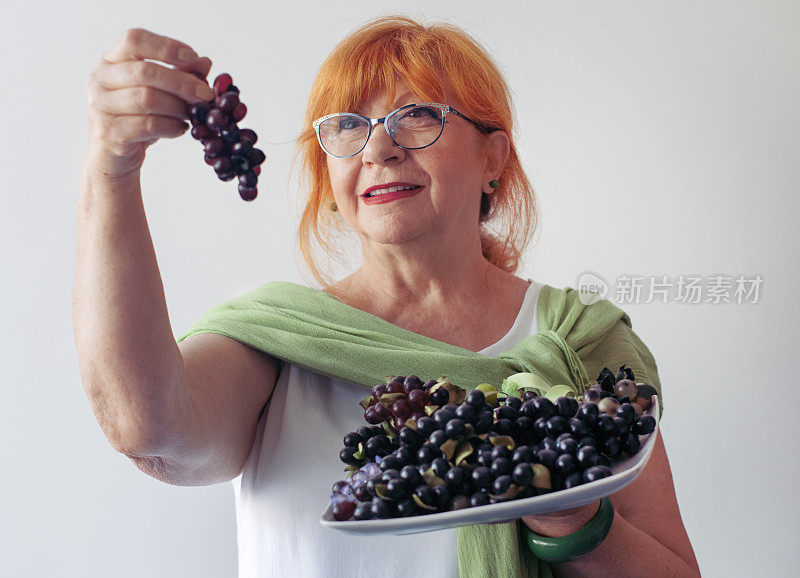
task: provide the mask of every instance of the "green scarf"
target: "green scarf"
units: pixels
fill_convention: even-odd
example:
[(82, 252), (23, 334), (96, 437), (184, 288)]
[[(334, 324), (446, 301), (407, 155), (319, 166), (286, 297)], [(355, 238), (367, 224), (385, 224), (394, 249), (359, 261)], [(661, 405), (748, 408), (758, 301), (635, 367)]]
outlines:
[[(493, 357), (474, 352), (408, 331), (378, 317), (345, 304), (323, 291), (288, 282), (269, 282), (254, 290), (210, 308), (177, 341), (202, 333), (222, 334), (281, 359), (314, 372), (371, 388), (385, 381), (386, 376), (415, 374), (425, 381), (445, 376), (454, 384), (469, 390), (481, 383), (490, 383), (499, 388), (504, 378), (519, 372), (535, 373), (551, 385), (567, 384), (580, 396), (605, 366), (614, 372), (623, 364), (630, 366), (637, 380), (654, 386), (662, 399), (655, 358), (632, 330), (629, 316), (605, 298), (589, 306), (581, 304), (577, 290), (572, 288), (559, 289), (543, 284), (537, 301), (537, 333), (524, 338), (512, 349)], [(549, 564), (535, 558), (525, 544), (519, 521), (504, 524), (463, 526), (458, 529), (459, 576), (469, 578), (553, 576)]]

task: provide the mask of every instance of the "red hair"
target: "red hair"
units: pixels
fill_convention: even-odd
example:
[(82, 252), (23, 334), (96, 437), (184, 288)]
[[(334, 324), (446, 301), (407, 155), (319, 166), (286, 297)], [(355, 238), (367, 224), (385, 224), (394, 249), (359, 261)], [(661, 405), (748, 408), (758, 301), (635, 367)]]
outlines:
[[(538, 228), (538, 208), (533, 189), (524, 172), (513, 140), (514, 116), (508, 86), (497, 66), (485, 49), (461, 29), (449, 24), (425, 26), (406, 16), (383, 16), (368, 22), (338, 43), (319, 69), (309, 96), (303, 129), (296, 143), (296, 156), (302, 160), (301, 191), (305, 190), (306, 201), (298, 229), (297, 238), (302, 257), (311, 273), (325, 290), (333, 284), (318, 266), (313, 241), (319, 245), (328, 258), (343, 263), (342, 255), (330, 237), (332, 230), (341, 231), (340, 221), (329, 208), (334, 199), (326, 164), (326, 154), (319, 145), (312, 124), (313, 120), (332, 112), (353, 110), (379, 88), (386, 87), (387, 108), (391, 106), (397, 75), (417, 94), (429, 101), (444, 102), (444, 88), (439, 79), (438, 71), (449, 81), (466, 115), (487, 128), (483, 133), (498, 129), (505, 131), (511, 140), (509, 157), (500, 177), (500, 187), (490, 195), (482, 194), (479, 224), (483, 257), (500, 269), (513, 273), (518, 269), (522, 254)], [(482, 135), (482, 155), (486, 152), (485, 139)]]

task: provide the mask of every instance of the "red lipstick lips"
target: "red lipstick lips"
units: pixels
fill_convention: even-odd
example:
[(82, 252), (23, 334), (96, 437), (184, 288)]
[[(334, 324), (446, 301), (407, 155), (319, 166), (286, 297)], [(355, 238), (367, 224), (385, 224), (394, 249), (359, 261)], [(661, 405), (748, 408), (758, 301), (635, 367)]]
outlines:
[[(361, 196), (366, 204), (381, 204), (417, 194), (423, 187), (411, 183), (399, 182), (391, 182), (370, 187)], [(383, 193), (378, 195), (368, 196), (371, 192), (381, 189), (386, 189), (392, 187), (399, 187), (412, 186), (418, 188), (407, 190), (400, 190), (388, 193)]]

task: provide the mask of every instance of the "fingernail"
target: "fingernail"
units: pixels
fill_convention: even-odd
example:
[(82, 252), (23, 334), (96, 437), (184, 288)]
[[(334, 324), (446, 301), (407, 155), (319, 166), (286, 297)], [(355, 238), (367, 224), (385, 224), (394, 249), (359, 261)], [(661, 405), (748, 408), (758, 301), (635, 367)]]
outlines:
[(179, 60), (187, 63), (195, 61), (199, 56), (192, 50), (188, 48), (180, 48), (178, 55)]

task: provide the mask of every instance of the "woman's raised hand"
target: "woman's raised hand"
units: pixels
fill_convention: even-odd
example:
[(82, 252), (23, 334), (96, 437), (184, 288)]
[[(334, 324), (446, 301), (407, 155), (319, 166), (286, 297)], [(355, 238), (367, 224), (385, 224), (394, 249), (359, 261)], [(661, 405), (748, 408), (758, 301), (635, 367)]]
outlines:
[[(199, 77), (206, 78), (211, 68), (211, 60), (205, 57), (201, 58), (187, 45), (176, 40), (139, 28), (133, 28), (126, 31), (118, 40), (97, 62), (86, 84), (88, 111), (87, 169), (93, 178), (109, 181), (123, 180), (138, 173), (144, 161), (146, 149), (161, 137), (174, 138), (180, 136), (189, 128), (186, 104), (212, 100), (213, 92), (206, 82)], [(144, 59), (160, 61), (175, 67), (171, 68)]]

